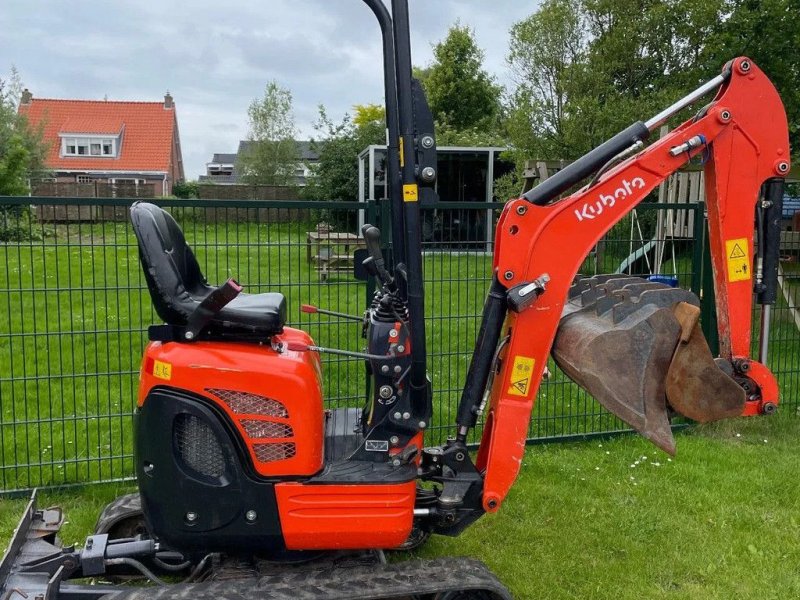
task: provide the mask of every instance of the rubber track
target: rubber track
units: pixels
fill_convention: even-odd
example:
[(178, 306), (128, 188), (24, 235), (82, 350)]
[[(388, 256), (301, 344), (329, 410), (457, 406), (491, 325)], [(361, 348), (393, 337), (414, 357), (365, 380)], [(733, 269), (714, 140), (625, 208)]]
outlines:
[(142, 514), (142, 509), (140, 496), (138, 492), (120, 496), (110, 503), (106, 505), (101, 513), (95, 526), (94, 534), (106, 533), (118, 522), (132, 516), (138, 516)]
[(190, 584), (178, 584), (161, 587), (129, 588), (103, 597), (103, 600), (381, 600), (411, 598), (417, 596), (432, 596), (447, 592), (482, 592), (486, 595), (480, 597), (495, 600), (512, 600), (510, 593), (481, 561), (464, 558), (442, 558), (427, 560), (413, 560), (384, 565), (362, 566), (317, 572), (296, 571), (250, 579)]

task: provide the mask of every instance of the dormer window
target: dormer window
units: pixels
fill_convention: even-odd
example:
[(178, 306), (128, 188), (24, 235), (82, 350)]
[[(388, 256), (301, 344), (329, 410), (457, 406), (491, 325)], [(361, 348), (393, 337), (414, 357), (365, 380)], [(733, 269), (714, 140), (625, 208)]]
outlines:
[(65, 157), (73, 156), (78, 157), (103, 157), (114, 158), (118, 156), (119, 146), (119, 137), (99, 136), (76, 136), (74, 137), (61, 134), (62, 144), (61, 155)]

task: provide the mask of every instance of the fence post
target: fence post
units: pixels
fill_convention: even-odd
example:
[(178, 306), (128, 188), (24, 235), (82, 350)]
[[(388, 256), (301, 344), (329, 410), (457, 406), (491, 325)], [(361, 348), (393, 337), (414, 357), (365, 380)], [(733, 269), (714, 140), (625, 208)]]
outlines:
[(695, 213), (694, 218), (692, 236), (692, 262), (691, 291), (700, 298), (702, 294), (702, 282), (704, 246), (705, 214), (705, 202), (698, 202), (694, 208)]
[(704, 210), (703, 225), (703, 242), (701, 302), (701, 327), (707, 340), (713, 356), (719, 355), (719, 339), (716, 310), (713, 270), (711, 262), (711, 257), (707, 218)]

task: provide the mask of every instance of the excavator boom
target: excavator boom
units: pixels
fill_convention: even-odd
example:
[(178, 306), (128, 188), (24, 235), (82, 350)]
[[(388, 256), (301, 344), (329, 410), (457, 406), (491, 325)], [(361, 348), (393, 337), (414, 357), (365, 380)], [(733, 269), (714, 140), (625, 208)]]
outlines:
[[(613, 411), (668, 452), (675, 452), (668, 419), (669, 406), (699, 420), (772, 411), (778, 402), (776, 380), (764, 363), (750, 359), (753, 293), (768, 305), (772, 276), (769, 258), (761, 253), (768, 240), (754, 253), (755, 215), (782, 197), (782, 183), (789, 170), (789, 143), (785, 111), (776, 90), (759, 68), (742, 56), (727, 64), (721, 75), (646, 123), (638, 122), (525, 195), (506, 204), (497, 224), (494, 264), (495, 279), (485, 310), (478, 348), (495, 346), (505, 339), (492, 389), (476, 468), (484, 473), (483, 510), (496, 511), (517, 475), (521, 462), (530, 415), (550, 351), (566, 372)], [(697, 327), (697, 312), (690, 298), (640, 285), (645, 281), (574, 281), (591, 247), (665, 179), (695, 157), (704, 162), (706, 196), (721, 356), (715, 363)], [(674, 112), (717, 87), (716, 98), (692, 118), (643, 150), (643, 139)], [(459, 433), (463, 435), (475, 413), (462, 398)], [(600, 169), (601, 173), (588, 185), (559, 200), (556, 196)], [(475, 360), (480, 354), (476, 348), (468, 387), (483, 375)]]

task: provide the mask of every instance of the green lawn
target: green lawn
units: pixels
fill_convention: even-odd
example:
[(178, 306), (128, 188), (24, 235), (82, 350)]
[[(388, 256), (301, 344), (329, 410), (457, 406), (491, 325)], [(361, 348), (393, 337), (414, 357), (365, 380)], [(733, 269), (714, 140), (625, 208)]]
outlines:
[[(0, 490), (124, 477), (132, 474), (130, 418), (135, 402), (140, 356), (146, 342), (146, 326), (158, 322), (144, 285), (134, 239), (127, 223), (59, 225), (34, 244), (0, 244), (0, 309), (0, 411)], [(183, 227), (210, 282), (220, 282), (233, 275), (251, 292), (280, 291), (287, 296), (290, 323), (307, 329), (319, 345), (352, 350), (364, 349), (357, 322), (300, 314), (300, 304), (308, 303), (358, 316), (367, 300), (367, 285), (346, 274), (321, 282), (316, 268), (307, 262), (305, 232), (313, 223), (246, 223), (204, 224), (190, 219)], [(456, 401), (464, 377), (490, 272), (490, 258), (487, 254), (432, 252), (425, 258), (431, 376), (437, 381), (436, 422), (449, 425), (450, 404)], [(363, 361), (325, 355), (325, 397), (331, 407), (363, 402)]]
[[(800, 597), (800, 499), (795, 473), (800, 460), (800, 418), (787, 414), (770, 418), (738, 419), (677, 434), (678, 455), (672, 460), (641, 438), (631, 436), (569, 444), (538, 446), (527, 451), (520, 477), (499, 513), (483, 518), (458, 538), (433, 537), (418, 556), (467, 555), (483, 559), (520, 600), (559, 599), (633, 600), (638, 599), (787, 599)], [(96, 485), (67, 493), (42, 495), (41, 505), (59, 504), (66, 509), (69, 521), (62, 533), (66, 543), (80, 543), (91, 530), (103, 504), (131, 487)], [(0, 499), (0, 547), (4, 547), (25, 501)]]

